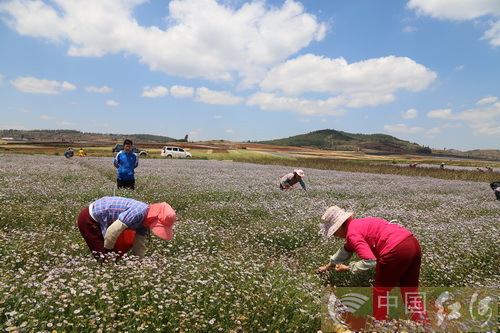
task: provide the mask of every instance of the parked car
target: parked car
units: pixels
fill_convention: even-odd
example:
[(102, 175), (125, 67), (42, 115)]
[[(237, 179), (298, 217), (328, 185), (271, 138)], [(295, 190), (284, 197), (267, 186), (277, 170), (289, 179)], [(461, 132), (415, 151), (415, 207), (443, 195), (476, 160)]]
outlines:
[(187, 157), (185, 158), (190, 158), (193, 156), (188, 152), (183, 149), (184, 148), (169, 146), (164, 146), (161, 151), (161, 156), (163, 156), (169, 158), (182, 158)]
[[(133, 145), (131, 150), (139, 156), (147, 156), (148, 154), (147, 150), (140, 149)], [(112, 148), (112, 152), (114, 153), (117, 153), (123, 150), (123, 144), (117, 144)]]

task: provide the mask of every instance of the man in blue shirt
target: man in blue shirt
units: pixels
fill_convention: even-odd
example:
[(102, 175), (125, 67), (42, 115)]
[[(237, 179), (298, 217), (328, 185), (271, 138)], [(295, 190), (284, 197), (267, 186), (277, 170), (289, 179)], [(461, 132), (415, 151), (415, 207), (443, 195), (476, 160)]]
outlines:
[(114, 165), (117, 169), (117, 188), (128, 188), (134, 190), (135, 188), (135, 176), (134, 171), (137, 166), (139, 162), (139, 158), (132, 150), (132, 146), (133, 144), (131, 140), (125, 138), (123, 145), (123, 150), (119, 152), (116, 156), (114, 160)]

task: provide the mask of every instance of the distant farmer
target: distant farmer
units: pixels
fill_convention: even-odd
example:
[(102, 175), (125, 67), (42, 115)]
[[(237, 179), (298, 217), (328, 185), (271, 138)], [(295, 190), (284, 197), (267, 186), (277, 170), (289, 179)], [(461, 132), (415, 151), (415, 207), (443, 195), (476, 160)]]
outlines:
[(444, 169), (445, 167), (445, 162), (442, 162), (440, 166), (441, 169)]
[[(406, 305), (412, 312), (412, 320), (426, 324), (428, 319), (421, 298), (415, 297), (418, 292), (420, 268), (422, 255), (419, 243), (410, 231), (398, 225), (379, 218), (371, 217), (356, 219), (352, 218), (354, 212), (347, 212), (336, 206), (329, 207), (321, 218), (323, 222), (320, 226), (322, 234), (327, 238), (334, 236), (346, 239), (345, 244), (332, 256), (328, 264), (319, 268), (317, 272), (322, 273), (332, 269), (338, 272), (349, 272), (354, 275), (371, 269), (376, 269), (376, 275), (373, 290), (373, 315), (376, 320), (385, 320), (388, 314), (387, 296), (392, 289), (398, 285)], [(350, 259), (354, 252), (358, 254), (361, 260), (344, 264)]]
[(500, 181), (495, 181), (490, 184), (491, 189), (493, 190), (498, 201), (499, 199), (500, 201)]
[(132, 249), (134, 255), (144, 258), (146, 237), (149, 229), (157, 236), (165, 240), (171, 240), (173, 236), (172, 228), (177, 215), (170, 205), (164, 202), (160, 203), (148, 204), (128, 198), (118, 197), (102, 197), (92, 203), (80, 212), (78, 219), (78, 227), (89, 248), (96, 260), (102, 261), (107, 253), (114, 252), (121, 256)]
[(139, 157), (132, 151), (132, 146), (133, 144), (131, 140), (125, 138), (123, 145), (123, 150), (119, 152), (116, 156), (114, 160), (114, 165), (117, 169), (117, 188), (128, 188), (134, 190), (135, 188), (135, 169), (138, 165), (139, 161)]
[(294, 185), (297, 183), (301, 183), (300, 184), (304, 190), (307, 190), (307, 187), (305, 183), (302, 178), (304, 177), (304, 171), (299, 169), (295, 169), (292, 173), (289, 173), (283, 176), (280, 180), (280, 189), (286, 191), (292, 190)]
[(81, 157), (85, 157), (86, 155), (82, 147), (81, 149), (80, 147), (79, 154), (78, 156)]
[(67, 158), (69, 158), (74, 156), (74, 152), (72, 148), (70, 147), (65, 151), (64, 156)]

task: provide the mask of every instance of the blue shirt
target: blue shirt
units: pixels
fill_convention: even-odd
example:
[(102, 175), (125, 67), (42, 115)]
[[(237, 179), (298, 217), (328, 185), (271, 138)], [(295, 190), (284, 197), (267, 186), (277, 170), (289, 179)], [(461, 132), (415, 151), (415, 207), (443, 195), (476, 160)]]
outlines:
[(134, 169), (138, 166), (139, 160), (138, 156), (132, 151), (127, 154), (122, 149), (116, 156), (114, 160), (114, 165), (118, 167), (117, 174), (117, 179), (122, 180), (134, 180)]
[(146, 236), (148, 228), (143, 225), (143, 222), (149, 209), (149, 205), (147, 204), (133, 199), (120, 197), (102, 197), (91, 204), (91, 216), (100, 226), (103, 236), (105, 235), (108, 227), (118, 219), (129, 227), (127, 229), (135, 230), (138, 235)]

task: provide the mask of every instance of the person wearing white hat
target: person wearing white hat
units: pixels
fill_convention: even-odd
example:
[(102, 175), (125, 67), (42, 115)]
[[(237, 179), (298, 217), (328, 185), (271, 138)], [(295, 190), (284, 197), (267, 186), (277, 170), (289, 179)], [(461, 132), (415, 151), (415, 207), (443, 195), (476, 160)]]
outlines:
[(170, 205), (164, 202), (152, 204), (147, 204), (133, 199), (121, 197), (102, 197), (92, 203), (80, 212), (78, 219), (78, 227), (89, 248), (96, 260), (102, 261), (106, 253), (114, 252), (121, 256), (132, 249), (134, 255), (143, 258), (145, 253), (145, 241), (149, 230), (162, 239), (170, 241), (173, 237), (173, 225), (176, 219), (176, 214)]
[[(429, 322), (424, 306), (418, 295), (419, 277), (422, 254), (419, 242), (410, 231), (398, 225), (379, 218), (371, 217), (353, 219), (354, 212), (345, 211), (337, 206), (333, 206), (328, 208), (322, 217), (322, 221), (320, 225), (321, 233), (327, 238), (333, 236), (346, 239), (345, 244), (330, 258), (330, 262), (318, 269), (317, 274), (333, 269), (337, 272), (348, 272), (355, 274), (376, 268), (376, 274), (373, 291), (373, 315), (376, 320), (385, 320), (388, 314), (388, 305), (380, 300), (386, 299), (390, 290), (399, 285), (402, 296), (407, 306), (411, 304), (412, 320), (425, 324)], [(355, 251), (362, 260), (345, 265)]]
[(294, 171), (283, 176), (280, 180), (280, 189), (285, 191), (289, 191), (293, 189), (293, 185), (297, 184), (295, 183), (300, 183), (300, 184), (304, 190), (308, 189), (304, 181), (303, 180), (304, 175), (305, 175), (304, 171), (299, 169), (295, 169)]

